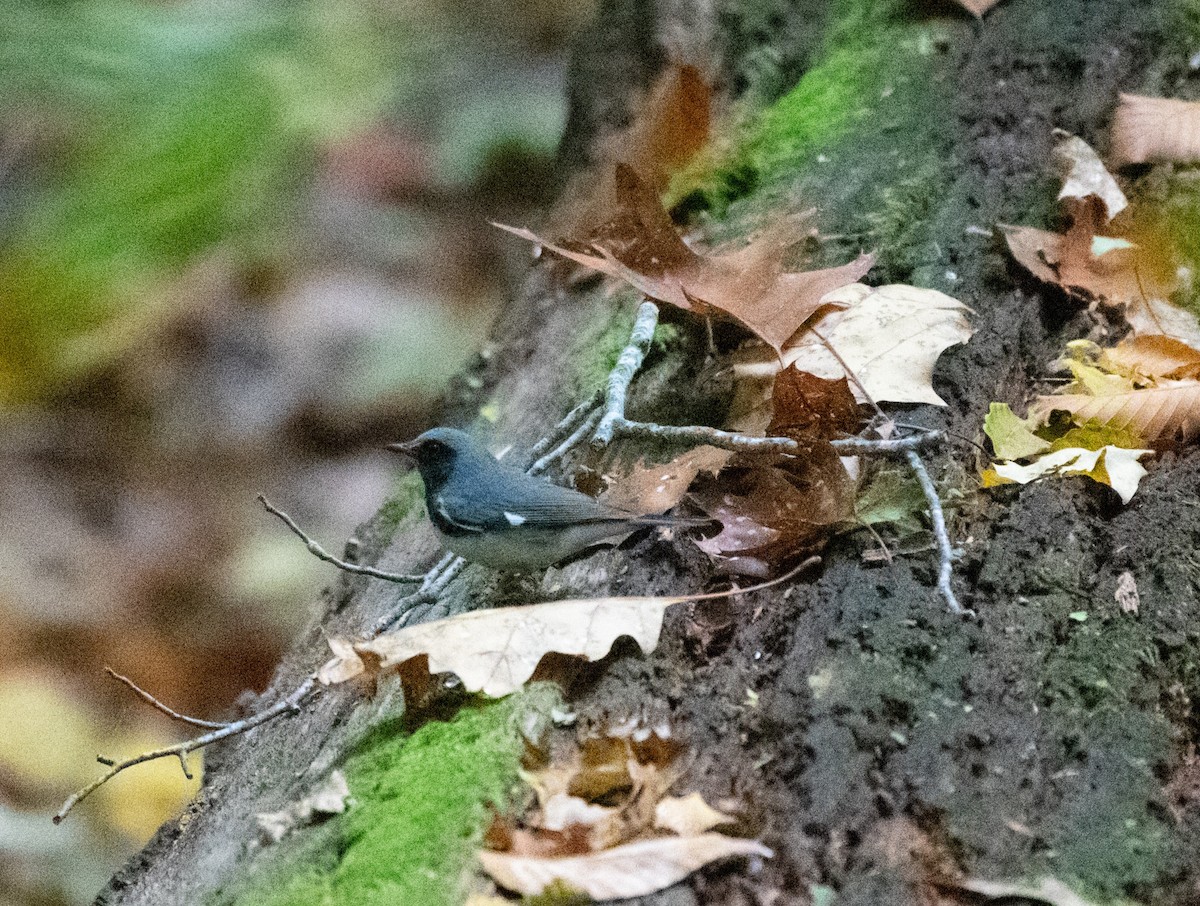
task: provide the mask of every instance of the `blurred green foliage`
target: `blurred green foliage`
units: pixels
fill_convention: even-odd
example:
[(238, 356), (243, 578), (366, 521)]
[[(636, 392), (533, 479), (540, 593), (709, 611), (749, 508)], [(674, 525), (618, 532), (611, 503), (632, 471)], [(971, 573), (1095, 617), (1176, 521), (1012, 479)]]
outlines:
[[(5, 87), (0, 114), (0, 148), (32, 130), (38, 159), (6, 212), (0, 229), (0, 403), (21, 399), (131, 344), (165, 300), (172, 276), (219, 245), (237, 261), (251, 261), (278, 249), (319, 145), (369, 120), (393, 94), (400, 52), (419, 54), (420, 37), (380, 19), (381, 11), (347, 0), (158, 4), (130, 1), (17, 0), (0, 7), (0, 81)], [(387, 35), (403, 34), (403, 47), (387, 46)]]

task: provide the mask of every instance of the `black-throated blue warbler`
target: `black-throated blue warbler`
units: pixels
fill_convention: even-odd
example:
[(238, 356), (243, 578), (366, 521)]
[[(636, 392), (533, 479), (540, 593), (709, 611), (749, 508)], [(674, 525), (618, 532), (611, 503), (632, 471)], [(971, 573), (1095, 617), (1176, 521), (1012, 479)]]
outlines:
[(425, 432), (410, 442), (392, 444), (387, 448), (413, 456), (424, 483), (429, 517), (447, 549), (467, 560), (511, 572), (531, 572), (557, 564), (602, 541), (612, 539), (643, 526), (689, 527), (710, 524), (710, 520), (638, 515), (611, 508), (582, 493), (527, 474), (496, 459), (491, 453), (462, 431), (438, 427)]

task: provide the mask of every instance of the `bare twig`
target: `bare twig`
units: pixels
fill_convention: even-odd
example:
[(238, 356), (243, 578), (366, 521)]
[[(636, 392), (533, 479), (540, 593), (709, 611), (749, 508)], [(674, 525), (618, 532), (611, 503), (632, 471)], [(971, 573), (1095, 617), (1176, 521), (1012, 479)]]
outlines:
[(595, 407), (567, 438), (561, 442), (556, 448), (537, 459), (526, 471), (531, 475), (538, 475), (545, 471), (552, 465), (580, 444), (596, 430), (601, 418), (601, 411)]
[[(131, 758), (119, 761), (97, 755), (97, 761), (110, 768), (104, 774), (68, 798), (53, 818), (55, 824), (60, 823), (76, 805), (118, 774), (127, 769), (142, 763), (166, 757), (177, 757), (187, 778), (191, 779), (192, 775), (187, 764), (188, 753), (220, 740), (245, 733), (285, 713), (299, 710), (301, 703), (311, 695), (318, 694), (321, 690), (314, 675), (310, 675), (290, 694), (263, 711), (244, 719), (222, 725), (210, 732), (174, 745), (152, 750)], [(154, 698), (138, 691), (145, 697)]]
[(608, 377), (604, 413), (593, 439), (595, 445), (602, 447), (611, 442), (617, 422), (624, 420), (628, 392), (631, 382), (641, 366), (652, 341), (658, 318), (658, 307), (645, 300), (639, 307), (629, 342), (621, 354), (616, 365)]
[(150, 693), (140, 687), (126, 676), (119, 674), (111, 668), (106, 666), (105, 670), (109, 675), (129, 688), (137, 695), (156, 709), (174, 719), (197, 727), (211, 729), (222, 729), (228, 726), (228, 723), (208, 721), (188, 716), (175, 711)]
[(393, 608), (373, 625), (370, 637), (375, 637), (396, 625), (406, 625), (423, 612), (424, 606), (435, 603), (441, 593), (462, 571), (466, 565), (466, 561), (449, 552), (427, 573), (421, 588), (412, 594), (400, 599)]
[(909, 450), (905, 454), (909, 464), (917, 478), (928, 503), (933, 531), (938, 547), (940, 561), (937, 588), (951, 611), (956, 614), (974, 616), (974, 612), (961, 606), (957, 599), (951, 586), (951, 580), (955, 553), (950, 542), (942, 506), (935, 486), (924, 464), (916, 450)]
[[(795, 455), (804, 452), (804, 447), (795, 440), (785, 437), (759, 437), (702, 426), (677, 426), (631, 421), (619, 416), (614, 422), (614, 437), (629, 436), (653, 437), (660, 440), (697, 445), (705, 444), (740, 453), (776, 453)], [(830, 441), (831, 445), (841, 454), (877, 454), (900, 453), (938, 442), (944, 437), (940, 431), (929, 431), (924, 433), (886, 440), (875, 440), (864, 438), (847, 438)]]
[(314, 556), (323, 561), (331, 564), (344, 571), (398, 583), (416, 583), (425, 581), (426, 575), (401, 574), (384, 571), (367, 566), (347, 562), (331, 555), (301, 529), (295, 521), (286, 513), (273, 506), (264, 495), (259, 494), (257, 499), (268, 512), (278, 517), (305, 545)]
[(575, 432), (578, 428), (604, 400), (603, 390), (598, 390), (574, 408), (544, 437), (531, 448), (527, 455), (527, 460), (530, 464), (529, 468), (530, 474), (537, 474), (545, 469), (537, 469), (537, 464), (547, 456), (547, 452), (555, 445)]

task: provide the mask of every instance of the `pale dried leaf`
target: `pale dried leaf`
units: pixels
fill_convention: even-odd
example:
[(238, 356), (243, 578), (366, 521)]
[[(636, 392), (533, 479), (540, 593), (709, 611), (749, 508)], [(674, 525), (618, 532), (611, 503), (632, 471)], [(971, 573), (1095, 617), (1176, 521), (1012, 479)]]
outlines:
[(1115, 347), (1100, 351), (1098, 359), (1101, 366), (1111, 371), (1132, 376), (1136, 375), (1149, 378), (1194, 378), (1200, 376), (1200, 350), (1169, 336), (1158, 334), (1144, 334), (1125, 339)]
[(1122, 612), (1135, 614), (1139, 612), (1140, 598), (1135, 578), (1130, 570), (1126, 570), (1119, 575), (1115, 591), (1115, 598)]
[(699, 793), (694, 792), (685, 797), (667, 797), (658, 802), (655, 809), (655, 826), (662, 829), (669, 830), (682, 837), (697, 836), (719, 825), (733, 823), (736, 819), (713, 808), (707, 804)]
[(977, 18), (982, 19), (985, 13), (991, 8), (997, 4), (1001, 0), (954, 0), (961, 6)]
[[(417, 656), (427, 655), (430, 673), (451, 672), (459, 676), (466, 690), (496, 697), (513, 693), (531, 677), (543, 656), (550, 652), (579, 656), (591, 662), (605, 656), (616, 639), (627, 634), (647, 653), (656, 647), (665, 610), (681, 598), (647, 597), (615, 597), (598, 599), (572, 600), (471, 612), (420, 625), (406, 627), (354, 645), (356, 654), (370, 654), (380, 659), (380, 669), (396, 667)], [(326, 665), (336, 676), (339, 669), (331, 664)]]
[(334, 637), (327, 640), (334, 657), (320, 668), (317, 675), (320, 682), (326, 685), (332, 685), (345, 682), (365, 672), (365, 666), (362, 660), (354, 649), (353, 643), (346, 639)]
[(1057, 199), (1075, 199), (1081, 201), (1091, 195), (1098, 197), (1107, 209), (1107, 219), (1111, 219), (1128, 206), (1128, 201), (1114, 178), (1107, 170), (1095, 151), (1080, 138), (1061, 130), (1056, 130), (1055, 135), (1059, 140), (1054, 150), (1054, 159), (1065, 180)]
[(592, 826), (608, 818), (616, 811), (615, 807), (598, 805), (560, 791), (549, 797), (543, 804), (540, 819), (534, 822), (537, 826), (549, 830), (561, 831), (571, 825)]
[(1112, 157), (1116, 166), (1157, 161), (1187, 162), (1200, 160), (1200, 102), (1142, 96), (1122, 93), (1113, 119), (1112, 130)]
[(1138, 295), (1130, 300), (1125, 309), (1124, 316), (1136, 336), (1164, 335), (1187, 345), (1200, 349), (1200, 324), (1194, 314), (1163, 299)]
[(676, 883), (711, 862), (734, 856), (772, 857), (772, 851), (756, 841), (709, 833), (690, 838), (672, 837), (636, 842), (582, 856), (553, 858), (514, 857), (503, 853), (483, 851), (479, 854), (483, 869), (502, 887), (525, 896), (538, 895), (556, 880), (597, 900), (619, 899), (647, 895)]
[(1048, 413), (1056, 409), (1069, 412), (1081, 423), (1094, 419), (1101, 424), (1132, 431), (1149, 442), (1178, 439), (1188, 441), (1200, 434), (1200, 381), (1191, 380), (1165, 383), (1158, 386), (1104, 396), (1069, 394), (1038, 397), (1034, 407), (1040, 412)]
[(1113, 488), (1124, 503), (1128, 503), (1136, 491), (1141, 478), (1148, 474), (1138, 460), (1154, 451), (1121, 448), (1109, 445), (1095, 451), (1078, 448), (1068, 448), (1049, 453), (1026, 465), (1011, 463), (996, 463), (991, 470), (1002, 479), (1020, 484), (1057, 475), (1083, 475)]
[(1076, 893), (1063, 882), (1051, 877), (1044, 877), (1036, 884), (1013, 882), (993, 882), (973, 878), (955, 882), (954, 886), (981, 896), (994, 899), (1025, 899), (1043, 902), (1055, 906), (1095, 906), (1095, 904)]
[[(939, 355), (948, 347), (966, 342), (974, 332), (964, 313), (971, 311), (962, 303), (938, 291), (903, 285), (891, 285), (875, 288), (853, 283), (829, 294), (821, 301), (846, 305), (845, 311), (833, 311), (820, 318), (813, 327), (836, 351), (858, 380), (849, 383), (859, 402), (866, 402), (860, 384), (876, 402), (885, 401), (947, 405), (932, 388), (932, 373)], [(845, 369), (819, 338), (807, 331), (798, 344), (784, 351), (783, 363), (830, 380), (845, 376)]]
[(344, 775), (340, 770), (336, 770), (307, 796), (285, 809), (275, 812), (257, 814), (256, 821), (261, 836), (268, 842), (276, 843), (293, 830), (312, 823), (320, 817), (344, 813), (350, 792)]

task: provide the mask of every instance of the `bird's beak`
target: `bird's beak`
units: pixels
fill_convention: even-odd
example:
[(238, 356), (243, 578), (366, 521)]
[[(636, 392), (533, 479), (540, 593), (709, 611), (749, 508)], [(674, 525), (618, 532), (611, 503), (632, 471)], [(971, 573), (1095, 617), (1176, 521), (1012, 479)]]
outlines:
[(407, 456), (416, 458), (417, 445), (415, 441), (408, 442), (401, 442), (389, 444), (386, 447), (387, 450), (398, 452)]

